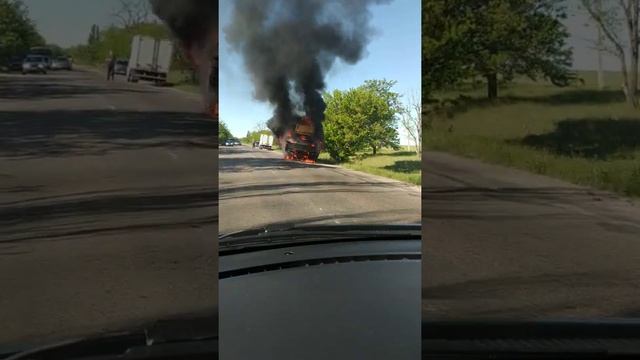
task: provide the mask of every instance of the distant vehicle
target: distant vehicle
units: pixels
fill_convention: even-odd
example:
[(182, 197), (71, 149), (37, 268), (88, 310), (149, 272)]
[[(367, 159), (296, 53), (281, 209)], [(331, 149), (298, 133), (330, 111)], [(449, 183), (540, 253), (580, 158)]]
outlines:
[(230, 139), (228, 139), (224, 141), (223, 146), (234, 146), (234, 141)]
[(128, 61), (127, 76), (127, 81), (136, 82), (139, 80), (146, 80), (153, 81), (159, 84), (165, 83), (169, 72), (173, 53), (173, 45), (171, 41), (167, 40), (161, 40), (146, 36), (137, 35), (132, 38), (130, 61)]
[(47, 47), (32, 47), (29, 51), (30, 56), (31, 55), (40, 55), (52, 58), (53, 56), (53, 50)]
[(72, 70), (72, 66), (70, 60), (66, 57), (59, 57), (54, 59), (51, 63), (51, 67), (49, 67), (53, 70)]
[(239, 146), (243, 145), (241, 143), (238, 139), (234, 139), (233, 142), (233, 143), (235, 146)]
[(259, 144), (259, 148), (261, 149), (265, 149), (272, 150), (273, 140), (273, 136), (264, 134), (261, 134)]
[(115, 65), (114, 69), (114, 73), (118, 75), (122, 75), (126, 76), (127, 74), (128, 64), (128, 60), (124, 59), (117, 59)]
[(22, 64), (22, 74), (33, 73), (38, 73), (47, 74), (47, 65), (45, 56), (33, 55), (28, 55), (24, 60)]
[(47, 47), (32, 47), (29, 52), (29, 55), (39, 56), (43, 56), (45, 61), (46, 67), (48, 69), (50, 69), (52, 64), (52, 60), (54, 57), (53, 50)]
[(16, 56), (14, 56), (9, 59), (8, 66), (9, 71), (20, 71), (22, 70), (22, 66), (24, 59), (24, 57)]

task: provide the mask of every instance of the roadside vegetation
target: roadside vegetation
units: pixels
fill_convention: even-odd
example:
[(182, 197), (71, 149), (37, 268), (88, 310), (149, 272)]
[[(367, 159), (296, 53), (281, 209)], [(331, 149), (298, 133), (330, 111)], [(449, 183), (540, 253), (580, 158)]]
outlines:
[[(443, 21), (422, 26), (428, 64), (441, 70), (432, 72), (426, 71), (423, 77), (425, 110), (423, 118), (425, 148), (443, 151), (511, 167), (629, 196), (640, 196), (640, 113), (627, 94), (636, 92), (627, 80), (634, 76), (617, 72), (602, 72), (602, 77), (595, 71), (570, 71), (570, 53), (565, 42), (568, 35), (560, 22), (566, 14), (561, 2), (540, 0), (534, 1), (539, 6), (525, 11), (526, 3), (516, 0), (495, 0), (493, 11), (460, 12), (459, 6), (472, 6), (463, 0), (432, 0), (429, 16)], [(459, 26), (482, 39), (475, 42), (448, 30)], [(487, 31), (481, 27), (489, 22), (478, 19), (491, 13), (493, 23), (505, 31)], [(512, 24), (526, 24), (533, 21), (528, 27), (530, 37), (514, 36), (518, 27), (511, 29)], [(531, 72), (512, 65), (527, 62), (546, 64)], [(531, 54), (517, 50), (523, 44), (548, 51)], [(502, 52), (492, 53), (488, 51), (490, 43), (502, 43)], [(536, 29), (536, 22), (543, 18), (546, 26)], [(621, 84), (626, 84), (631, 90), (625, 93)], [(443, 62), (443, 58), (454, 58), (458, 61)], [(472, 50), (467, 43), (475, 44)], [(479, 50), (482, 60), (477, 60)]]
[[(403, 103), (400, 94), (392, 91), (396, 81), (382, 80), (367, 80), (363, 85), (347, 90), (337, 90), (323, 95), (326, 105), (324, 127), (324, 142), (325, 148), (318, 159), (319, 163), (332, 164), (355, 170), (395, 179), (417, 185), (421, 183), (421, 102), (414, 96), (409, 98)], [(261, 123), (252, 131), (248, 131), (242, 142), (248, 145), (260, 140), (262, 134), (273, 135), (265, 123)], [(417, 144), (408, 149), (400, 146), (398, 127), (404, 127)], [(273, 151), (282, 151), (276, 140), (273, 145)]]
[[(106, 66), (111, 53), (118, 59), (128, 60), (130, 57), (131, 43), (134, 36), (139, 35), (148, 36), (160, 39), (171, 39), (170, 30), (162, 23), (152, 19), (151, 14), (147, 0), (121, 0), (112, 15), (113, 23), (104, 29), (97, 25), (93, 25), (87, 36), (87, 43), (75, 46), (65, 50), (73, 57), (75, 62), (82, 65), (94, 67), (102, 71), (106, 71)], [(193, 92), (199, 92), (197, 75), (190, 62), (183, 56), (183, 52), (175, 47), (171, 65), (171, 70), (168, 75), (168, 86), (174, 86), (182, 90)]]
[(41, 46), (45, 46), (45, 41), (42, 35), (38, 31), (34, 23), (30, 17), (27, 9), (23, 1), (17, 0), (0, 0), (0, 70), (6, 70), (8, 63), (13, 56), (24, 57), (32, 47)]
[(421, 159), (415, 151), (415, 147), (402, 147), (405, 149), (396, 149), (386, 148), (382, 149), (375, 155), (368, 153), (363, 153), (355, 155), (349, 162), (338, 163), (326, 153), (323, 153), (318, 160), (319, 163), (339, 165), (346, 168), (371, 174), (385, 177), (421, 186)]

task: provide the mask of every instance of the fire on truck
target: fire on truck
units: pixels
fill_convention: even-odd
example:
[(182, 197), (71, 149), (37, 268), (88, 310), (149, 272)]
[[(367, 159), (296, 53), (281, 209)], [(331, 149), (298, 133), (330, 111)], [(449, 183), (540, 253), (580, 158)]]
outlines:
[(284, 145), (285, 159), (290, 160), (301, 161), (311, 163), (315, 163), (322, 149), (322, 142), (314, 139), (315, 131), (314, 125), (310, 117), (304, 115), (298, 122), (293, 130), (287, 134)]

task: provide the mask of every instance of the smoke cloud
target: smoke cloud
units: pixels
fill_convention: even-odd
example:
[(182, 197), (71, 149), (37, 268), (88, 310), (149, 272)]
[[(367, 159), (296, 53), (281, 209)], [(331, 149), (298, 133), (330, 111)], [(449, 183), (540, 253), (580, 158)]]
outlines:
[(201, 88), (207, 110), (210, 111), (211, 104), (217, 96), (217, 71), (213, 65), (216, 60), (218, 51), (217, 47), (218, 27), (218, 0), (150, 0), (153, 11), (171, 30), (190, 59), (198, 69)]
[(325, 87), (325, 75), (338, 58), (352, 65), (365, 56), (365, 48), (374, 32), (369, 23), (371, 16), (369, 5), (386, 3), (390, 0), (236, 0), (230, 25), (225, 30), (226, 39), (233, 49), (243, 55), (245, 64), (253, 80), (256, 100), (269, 102), (275, 106), (274, 115), (268, 125), (278, 138), (294, 127), (301, 115), (306, 114), (315, 122), (316, 139), (323, 139), (322, 123), (326, 106), (321, 94)]

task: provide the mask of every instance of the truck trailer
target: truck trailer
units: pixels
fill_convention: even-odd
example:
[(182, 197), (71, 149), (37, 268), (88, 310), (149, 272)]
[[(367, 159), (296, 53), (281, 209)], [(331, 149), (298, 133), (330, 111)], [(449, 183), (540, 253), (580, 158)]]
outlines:
[(130, 57), (127, 70), (127, 80), (130, 82), (136, 82), (142, 80), (154, 81), (158, 84), (162, 84), (166, 83), (170, 67), (173, 54), (173, 43), (169, 40), (161, 40), (146, 36), (136, 35), (132, 40)]

